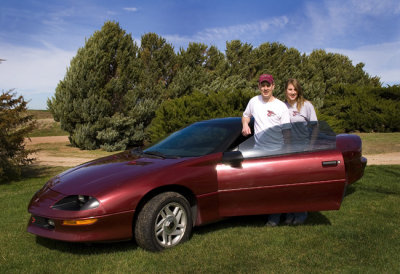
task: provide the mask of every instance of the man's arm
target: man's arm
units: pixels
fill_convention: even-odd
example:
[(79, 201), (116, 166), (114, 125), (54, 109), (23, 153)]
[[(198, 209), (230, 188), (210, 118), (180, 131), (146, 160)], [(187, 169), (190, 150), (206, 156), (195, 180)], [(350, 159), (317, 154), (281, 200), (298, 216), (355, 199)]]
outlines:
[(251, 130), (249, 126), (250, 119), (251, 118), (242, 116), (242, 132), (243, 136), (246, 136), (251, 134)]

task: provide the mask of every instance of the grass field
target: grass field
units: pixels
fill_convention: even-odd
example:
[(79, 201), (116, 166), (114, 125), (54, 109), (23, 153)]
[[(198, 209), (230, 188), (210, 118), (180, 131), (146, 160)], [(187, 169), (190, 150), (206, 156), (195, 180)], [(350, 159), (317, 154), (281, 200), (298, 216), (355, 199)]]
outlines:
[(55, 122), (52, 118), (47, 118), (49, 119), (41, 119), (37, 120), (37, 123), (38, 127), (29, 134), (29, 137), (35, 137), (54, 136), (65, 136), (69, 133), (61, 129), (60, 124), (59, 122)]
[(60, 172), (63, 168), (37, 167), (26, 173), (23, 180), (0, 186), (0, 273), (103, 273), (152, 273), (156, 272), (179, 273), (199, 272), (204, 273), (229, 273), (233, 272), (258, 273), (274, 272), (297, 273), (318, 273), (323, 272), (340, 273), (400, 273), (400, 185), (398, 179), (400, 175), (400, 166), (372, 166), (367, 168), (364, 177), (348, 189), (348, 193), (339, 211), (315, 212), (311, 213), (305, 225), (294, 227), (283, 226), (272, 228), (264, 227), (265, 216), (238, 217), (196, 228), (190, 241), (173, 249), (160, 253), (151, 253), (144, 251), (131, 242), (86, 245), (82, 244), (60, 242), (36, 237), (26, 232), (26, 225), (28, 220), (27, 205), (34, 192), (44, 184), (51, 176)]
[(395, 152), (400, 152), (400, 132), (396, 132), (394, 133), (357, 133), (361, 138), (363, 142), (363, 154), (375, 154)]
[(64, 157), (85, 158), (97, 158), (117, 153), (118, 152), (108, 152), (100, 149), (94, 150), (82, 150), (78, 148), (71, 146), (68, 141), (61, 143), (44, 143), (32, 145), (28, 143), (27, 148), (36, 150), (41, 151), (45, 151), (48, 156)]
[(49, 118), (53, 119), (53, 115), (49, 112), (51, 111), (43, 110), (29, 110), (27, 111), (29, 115), (33, 115), (34, 117), (34, 119), (49, 119)]
[(37, 121), (37, 129), (36, 129), (28, 136), (31, 137), (56, 136), (64, 136), (69, 134), (65, 131), (61, 129), (60, 124), (59, 122), (54, 121), (52, 114), (48, 111), (40, 110), (28, 110), (28, 114), (33, 115), (35, 120)]

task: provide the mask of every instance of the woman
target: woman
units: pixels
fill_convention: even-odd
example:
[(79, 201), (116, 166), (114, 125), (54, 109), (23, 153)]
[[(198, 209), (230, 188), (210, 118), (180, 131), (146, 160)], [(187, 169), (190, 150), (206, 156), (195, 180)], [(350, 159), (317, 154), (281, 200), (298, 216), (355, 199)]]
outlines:
[(291, 125), (292, 123), (292, 145), (293, 143), (297, 144), (310, 145), (311, 137), (310, 130), (311, 126), (317, 124), (317, 118), (315, 110), (313, 106), (310, 101), (306, 100), (303, 96), (303, 92), (300, 83), (295, 79), (289, 79), (286, 83), (285, 87), (286, 93), (286, 104), (289, 110)]
[[(288, 79), (285, 86), (286, 94), (286, 104), (289, 110), (291, 125), (292, 123), (292, 144), (296, 145), (303, 150), (307, 149), (311, 144), (312, 140), (311, 136), (316, 134), (310, 134), (310, 126), (317, 124), (317, 118), (315, 110), (310, 101), (306, 100), (303, 96), (303, 92), (300, 83), (295, 79)], [(307, 217), (307, 212), (300, 212), (296, 213), (288, 213), (286, 217), (285, 223), (295, 225), (304, 223)]]

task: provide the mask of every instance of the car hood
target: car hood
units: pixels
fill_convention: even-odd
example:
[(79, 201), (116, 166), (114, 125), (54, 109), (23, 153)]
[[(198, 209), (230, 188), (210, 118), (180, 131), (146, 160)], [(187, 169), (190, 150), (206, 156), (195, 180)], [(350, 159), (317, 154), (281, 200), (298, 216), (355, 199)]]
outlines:
[(183, 161), (188, 158), (168, 159), (160, 158), (135, 154), (128, 151), (95, 160), (68, 170), (51, 179), (47, 184), (49, 188), (65, 195), (84, 195), (95, 196), (100, 193), (107, 191), (110, 187), (115, 188), (122, 185), (127, 182), (132, 183), (132, 181), (149, 174), (154, 174), (160, 170)]

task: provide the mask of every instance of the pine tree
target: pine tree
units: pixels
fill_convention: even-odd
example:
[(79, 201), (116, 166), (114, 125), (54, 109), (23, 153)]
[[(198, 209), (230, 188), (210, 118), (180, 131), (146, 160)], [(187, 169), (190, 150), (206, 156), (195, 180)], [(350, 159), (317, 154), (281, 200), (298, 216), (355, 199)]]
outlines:
[(16, 94), (11, 91), (3, 92), (0, 96), (0, 183), (11, 179), (18, 178), (21, 172), (21, 167), (31, 163), (34, 159), (29, 157), (29, 154), (34, 151), (25, 149), (24, 138), (36, 127), (36, 123), (33, 120), (33, 115), (27, 115), (27, 103), (22, 96), (16, 98)]
[(253, 58), (252, 50), (253, 52), (253, 46), (247, 43), (243, 43), (238, 40), (234, 40), (226, 43), (226, 51), (225, 53), (229, 68), (226, 72), (229, 76), (238, 75), (247, 80), (251, 80), (255, 75), (256, 71), (255, 70), (255, 61)]
[(208, 86), (216, 76), (213, 72), (214, 72), (222, 56), (215, 54), (215, 47), (208, 48), (206, 45), (199, 43), (190, 43), (187, 50), (181, 49), (177, 56), (177, 72), (168, 90), (168, 98), (175, 98), (191, 94), (194, 90), (198, 90), (205, 86)]
[(165, 101), (161, 104), (156, 113), (156, 116), (148, 128), (148, 130), (152, 143), (183, 127), (195, 122), (208, 119), (222, 117), (230, 117), (241, 116), (248, 102), (253, 95), (254, 97), (254, 91), (251, 89), (234, 89), (228, 88), (217, 92), (211, 91), (208, 93), (203, 93), (199, 91), (194, 91), (191, 95), (187, 95), (171, 100)]
[(169, 85), (172, 81), (175, 73), (176, 57), (174, 50), (171, 44), (167, 43), (165, 39), (154, 33), (147, 33), (141, 37), (141, 47), (139, 52), (140, 70), (139, 87), (146, 97), (151, 97), (158, 100), (164, 96)]
[[(274, 95), (284, 100), (284, 84), (288, 78), (297, 78), (303, 86), (305, 97), (312, 102), (319, 111), (324, 105), (325, 98), (339, 91), (333, 87), (339, 84), (353, 84), (372, 87), (380, 87), (379, 78), (370, 76), (364, 72), (362, 63), (353, 66), (348, 57), (319, 50), (313, 51), (310, 55), (302, 54), (297, 50), (278, 43), (265, 43), (256, 48), (249, 44), (236, 40), (227, 43), (225, 55), (214, 46), (209, 47), (201, 43), (189, 43), (188, 49), (182, 49), (176, 54), (173, 47), (163, 38), (152, 32), (142, 35), (140, 49), (133, 41), (131, 37), (114, 22), (106, 22), (100, 31), (95, 32), (86, 42), (84, 47), (78, 50), (64, 78), (57, 87), (55, 96), (47, 103), (56, 120), (61, 122), (61, 127), (68, 132), (72, 144), (83, 149), (93, 149), (101, 147), (107, 150), (115, 150), (135, 146), (141, 146), (151, 135), (153, 139), (165, 135), (189, 122), (204, 118), (211, 118), (216, 115), (239, 113), (239, 105), (245, 108), (245, 104), (232, 101), (230, 96), (235, 96), (239, 100), (258, 94), (257, 83), (258, 76), (263, 73), (271, 73), (275, 79), (275, 88)], [(226, 100), (236, 106), (225, 110)], [(205, 102), (195, 102), (201, 99)], [(211, 97), (216, 103), (211, 102)]]
[(376, 88), (369, 86), (347, 85), (336, 85), (332, 88), (336, 91), (325, 98), (324, 106), (321, 110), (320, 114), (320, 118), (328, 122), (336, 132), (348, 132), (352, 131), (371, 132), (391, 132), (400, 130), (400, 111), (397, 104), (400, 100), (400, 87), (395, 87)]
[(76, 56), (72, 60), (64, 78), (57, 86), (55, 96), (48, 101), (48, 106), (56, 121), (60, 121), (62, 129), (66, 130), (70, 134), (69, 138), (72, 144), (82, 149), (94, 149), (102, 147), (108, 150), (117, 150), (142, 143), (144, 138), (142, 116), (134, 111), (137, 105), (133, 98), (139, 98), (138, 82), (140, 75), (140, 68), (138, 60), (138, 47), (133, 41), (130, 35), (120, 28), (119, 24), (114, 22), (106, 22), (100, 31), (96, 31), (86, 42), (84, 47), (79, 49)]
[(302, 58), (301, 71), (299, 78), (305, 92), (306, 98), (312, 101), (317, 109), (321, 108), (324, 104), (324, 98), (329, 95), (335, 92), (334, 86), (342, 84), (353, 84), (363, 86), (372, 86), (376, 87), (380, 86), (379, 78), (375, 77), (370, 77), (363, 69), (364, 64), (360, 63), (353, 67), (351, 60), (346, 56), (335, 53), (328, 53), (323, 50), (314, 50), (311, 54)]

